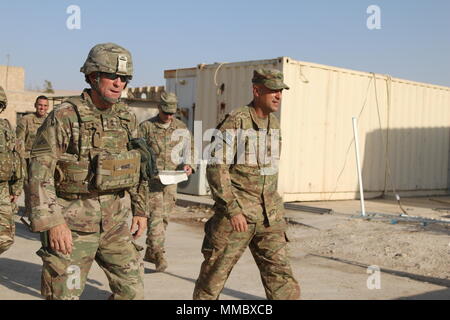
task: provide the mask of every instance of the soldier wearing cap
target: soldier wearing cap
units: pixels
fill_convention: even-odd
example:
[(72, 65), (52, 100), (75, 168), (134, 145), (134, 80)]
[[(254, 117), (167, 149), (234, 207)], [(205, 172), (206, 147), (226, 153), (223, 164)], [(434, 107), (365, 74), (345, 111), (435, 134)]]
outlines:
[(267, 299), (298, 299), (300, 295), (300, 288), (293, 275), (287, 253), (286, 223), (284, 219), (283, 202), (277, 191), (278, 168), (281, 140), (279, 121), (273, 113), (280, 109), (283, 89), (290, 89), (283, 81), (283, 73), (272, 69), (259, 69), (254, 71), (253, 81), (253, 101), (246, 106), (237, 109), (228, 114), (217, 127), (218, 131), (213, 138), (214, 147), (207, 168), (207, 177), (215, 203), (214, 208), (215, 213), (206, 223), (202, 251), (204, 258), (193, 294), (193, 299), (214, 299), (218, 298), (232, 269), (248, 246), (259, 269)]
[[(192, 137), (186, 125), (174, 116), (177, 111), (177, 98), (175, 94), (164, 92), (161, 95), (158, 107), (159, 114), (142, 122), (139, 126), (139, 135), (144, 138), (153, 151), (156, 158), (157, 170), (160, 172), (164, 170), (184, 170), (188, 176), (192, 173), (194, 169), (192, 164), (193, 150), (193, 144)], [(161, 272), (167, 268), (168, 264), (164, 254), (165, 233), (169, 220), (170, 213), (175, 207), (177, 184), (164, 185), (157, 176), (150, 180), (149, 188), (148, 201), (149, 215), (147, 237), (146, 243), (147, 245), (144, 261), (154, 263), (156, 271)]]
[[(17, 206), (16, 202), (21, 193), (23, 181), (23, 164), (22, 159), (15, 148), (16, 144), (15, 133), (7, 119), (0, 119), (0, 255), (10, 248), (14, 241), (15, 231), (15, 227), (14, 216), (17, 210)], [(7, 98), (5, 92), (0, 85), (0, 113), (4, 111), (7, 106)]]
[[(129, 148), (130, 142), (137, 138), (137, 128), (136, 117), (120, 99), (122, 93), (134, 73), (130, 51), (114, 43), (104, 43), (93, 46), (81, 70), (91, 89), (85, 89), (80, 96), (66, 100), (52, 111), (39, 129), (31, 151), (30, 177), (31, 203), (32, 209), (30, 218), (33, 231), (41, 233), (42, 248), (36, 253), (43, 259), (41, 283), (41, 293), (47, 299), (78, 299), (83, 292), (90, 268), (94, 259), (107, 275), (112, 293), (110, 299), (144, 299), (143, 266), (138, 251), (143, 249), (133, 242), (145, 231), (147, 224), (146, 206), (138, 190), (140, 175), (140, 152)], [(127, 191), (131, 197), (132, 226), (127, 223), (130, 209), (121, 202)]]
[(25, 207), (25, 214), (28, 218), (31, 210), (30, 197), (31, 197), (29, 188), (28, 169), (31, 149), (38, 129), (40, 127), (47, 116), (47, 112), (49, 107), (49, 102), (46, 96), (41, 95), (37, 97), (34, 106), (36, 111), (30, 114), (26, 115), (19, 119), (16, 128), (16, 134), (18, 143), (17, 147), (21, 155), (24, 159), (26, 163), (24, 183)]

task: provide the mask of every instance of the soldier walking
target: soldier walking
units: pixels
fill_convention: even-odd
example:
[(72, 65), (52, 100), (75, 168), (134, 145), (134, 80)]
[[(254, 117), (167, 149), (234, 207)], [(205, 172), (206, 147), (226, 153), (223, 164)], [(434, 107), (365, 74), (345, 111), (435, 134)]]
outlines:
[(25, 212), (26, 217), (30, 217), (31, 207), (30, 201), (29, 178), (29, 174), (28, 170), (30, 161), (30, 154), (36, 135), (38, 128), (40, 127), (47, 116), (47, 112), (49, 107), (49, 102), (46, 96), (40, 95), (36, 100), (34, 105), (36, 110), (35, 112), (24, 116), (17, 122), (16, 133), (18, 144), (18, 149), (26, 164), (24, 172), (25, 172), (24, 180)]
[[(145, 231), (147, 223), (145, 204), (139, 196), (137, 185), (139, 181), (140, 155), (138, 151), (128, 149), (129, 142), (137, 136), (136, 116), (130, 112), (128, 106), (120, 101), (121, 94), (133, 76), (133, 66), (130, 52), (117, 44), (105, 43), (93, 47), (80, 71), (85, 74), (85, 79), (91, 89), (85, 89), (79, 97), (68, 99), (50, 113), (38, 131), (31, 153), (30, 184), (32, 209), (31, 214), (32, 230), (41, 233), (43, 245), (37, 253), (43, 260), (41, 292), (46, 299), (78, 299), (83, 291), (91, 264), (95, 260), (105, 273), (112, 291), (111, 299), (144, 299), (143, 265), (140, 261), (139, 247), (133, 242)], [(132, 227), (127, 222), (129, 208), (123, 207), (121, 201), (126, 191), (131, 195)]]
[[(156, 157), (157, 171), (183, 169), (188, 176), (193, 172), (193, 167), (190, 165), (193, 154), (193, 147), (192, 138), (185, 124), (173, 116), (177, 111), (177, 98), (175, 94), (163, 92), (159, 102), (159, 111), (158, 115), (143, 122), (139, 126), (139, 135), (144, 138), (153, 151)], [(148, 200), (150, 215), (148, 222), (147, 238), (146, 242), (147, 246), (144, 261), (154, 263), (156, 271), (161, 272), (167, 268), (168, 264), (164, 254), (165, 233), (169, 220), (169, 215), (175, 206), (177, 184), (164, 185), (157, 176), (150, 180), (149, 189)], [(174, 135), (182, 138), (181, 143)], [(176, 153), (179, 157), (173, 158)], [(185, 161), (176, 161), (180, 159)]]
[[(205, 235), (202, 248), (204, 258), (193, 294), (193, 299), (214, 299), (218, 298), (232, 269), (248, 246), (259, 269), (267, 299), (299, 299), (300, 288), (292, 273), (286, 250), (287, 241), (282, 199), (277, 192), (278, 164), (281, 141), (279, 121), (273, 113), (280, 109), (283, 89), (290, 89), (283, 81), (283, 75), (280, 71), (271, 69), (259, 69), (254, 71), (253, 81), (253, 101), (248, 105), (232, 111), (217, 127), (212, 155), (207, 167), (207, 177), (215, 203), (214, 207), (215, 213), (205, 224)], [(239, 139), (245, 136), (249, 138)]]
[[(19, 153), (15, 151), (16, 142), (15, 133), (7, 119), (0, 119), (0, 255), (10, 248), (14, 241), (15, 231), (15, 225), (14, 216), (17, 211), (17, 206), (16, 202), (22, 191), (23, 177), (23, 162)], [(7, 98), (5, 92), (0, 85), (0, 113), (4, 111), (7, 106)]]

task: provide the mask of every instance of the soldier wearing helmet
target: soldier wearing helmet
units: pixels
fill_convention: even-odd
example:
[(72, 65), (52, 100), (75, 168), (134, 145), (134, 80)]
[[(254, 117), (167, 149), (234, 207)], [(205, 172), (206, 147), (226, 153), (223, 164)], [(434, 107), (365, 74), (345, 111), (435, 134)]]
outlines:
[[(14, 241), (15, 229), (14, 216), (17, 210), (16, 200), (21, 195), (23, 179), (22, 175), (23, 165), (22, 159), (15, 149), (16, 142), (15, 133), (7, 119), (0, 119), (0, 255), (10, 248)], [(0, 85), (0, 113), (7, 107), (7, 98), (5, 92)]]
[[(192, 137), (186, 125), (174, 116), (177, 111), (177, 97), (174, 93), (162, 92), (158, 107), (159, 113), (154, 117), (144, 121), (139, 126), (139, 136), (144, 138), (153, 151), (156, 157), (157, 170), (160, 172), (166, 170), (184, 170), (188, 176), (193, 172), (192, 160), (194, 149)], [(158, 177), (154, 177), (149, 184), (148, 202), (149, 215), (146, 245), (148, 246), (143, 260), (155, 264), (156, 271), (161, 272), (165, 270), (168, 265), (164, 253), (165, 234), (169, 219), (169, 215), (175, 206), (177, 184), (164, 185)]]
[[(133, 242), (145, 231), (147, 224), (147, 211), (138, 191), (140, 160), (139, 152), (130, 148), (130, 141), (137, 137), (136, 117), (119, 98), (134, 73), (130, 51), (112, 42), (93, 46), (81, 70), (91, 88), (85, 89), (79, 97), (67, 99), (50, 113), (39, 130), (31, 151), (30, 182), (32, 211), (30, 217), (33, 231), (41, 233), (42, 247), (37, 253), (43, 261), (41, 292), (46, 299), (78, 299), (83, 291), (91, 264), (95, 260), (107, 275), (112, 292), (111, 299), (143, 299), (143, 268), (138, 251), (143, 249)], [(131, 198), (132, 226), (128, 226), (127, 221), (129, 210), (121, 200), (128, 193)], [(77, 281), (72, 281), (74, 273), (78, 276)]]

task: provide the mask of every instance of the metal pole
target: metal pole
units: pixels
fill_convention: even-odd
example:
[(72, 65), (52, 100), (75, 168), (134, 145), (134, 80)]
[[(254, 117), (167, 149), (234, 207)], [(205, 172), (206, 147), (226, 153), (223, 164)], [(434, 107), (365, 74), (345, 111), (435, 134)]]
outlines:
[(360, 165), (359, 146), (359, 142), (357, 126), (357, 120), (354, 116), (352, 119), (354, 136), (355, 146), (356, 158), (356, 162), (358, 175), (359, 187), (360, 195), (361, 211), (361, 215), (365, 217), (366, 216), (365, 209), (364, 199), (363, 188), (362, 177)]

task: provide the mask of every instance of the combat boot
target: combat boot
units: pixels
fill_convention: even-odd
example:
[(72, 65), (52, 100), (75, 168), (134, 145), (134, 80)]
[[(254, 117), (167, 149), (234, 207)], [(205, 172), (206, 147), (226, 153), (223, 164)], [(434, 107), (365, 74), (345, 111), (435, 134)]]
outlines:
[(166, 270), (168, 266), (168, 264), (165, 258), (163, 253), (157, 253), (156, 255), (155, 268), (157, 272), (162, 272)]
[(156, 263), (156, 259), (154, 254), (152, 252), (149, 247), (147, 247), (143, 260), (147, 262), (154, 263)]

